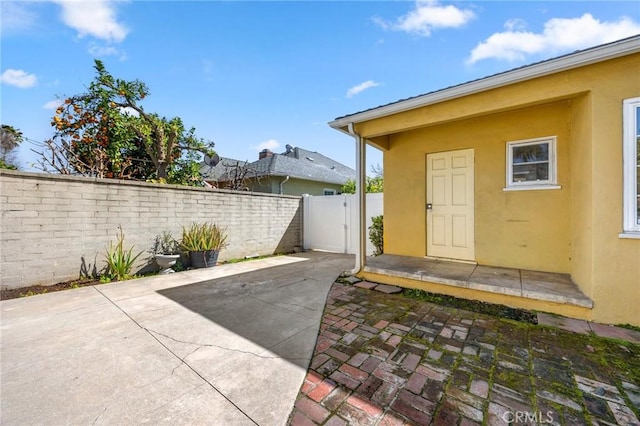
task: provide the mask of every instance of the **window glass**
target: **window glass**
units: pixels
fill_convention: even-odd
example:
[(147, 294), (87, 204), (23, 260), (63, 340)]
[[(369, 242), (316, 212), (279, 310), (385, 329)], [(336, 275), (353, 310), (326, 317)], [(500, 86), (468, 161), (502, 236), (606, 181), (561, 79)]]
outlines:
[(636, 115), (636, 130), (635, 134), (636, 138), (636, 197), (637, 198), (636, 205), (636, 221), (639, 226), (640, 224), (640, 107), (635, 107)]
[(623, 233), (619, 235), (625, 238), (640, 238), (640, 97), (627, 99), (623, 100), (623, 157), (624, 161), (623, 166)]
[(513, 147), (513, 182), (536, 181), (545, 181), (549, 179), (549, 147), (546, 143)]
[(530, 188), (555, 185), (556, 180), (555, 173), (555, 149), (556, 137), (550, 137), (533, 140), (508, 142), (507, 147), (508, 162), (507, 187), (520, 187), (525, 189)]
[(542, 162), (548, 162), (549, 158), (549, 143), (540, 143), (538, 144), (532, 144), (513, 147), (513, 164)]

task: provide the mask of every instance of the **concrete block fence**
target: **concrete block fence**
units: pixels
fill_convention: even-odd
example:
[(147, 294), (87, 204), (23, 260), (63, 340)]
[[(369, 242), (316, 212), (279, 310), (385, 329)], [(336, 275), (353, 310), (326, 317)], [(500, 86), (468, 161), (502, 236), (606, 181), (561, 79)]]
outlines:
[(302, 244), (302, 209), (300, 197), (198, 188), (105, 179), (100, 179), (0, 170), (0, 285), (4, 288), (15, 288), (38, 284), (50, 284), (79, 277), (83, 273), (102, 270), (104, 266), (104, 254), (111, 240), (115, 242), (119, 225), (124, 230), (126, 247), (133, 245), (135, 252), (145, 251), (135, 268), (142, 268), (146, 262), (155, 236), (163, 231), (171, 231), (176, 238), (180, 238), (182, 227), (194, 222), (213, 222), (227, 229), (229, 246), (220, 253), (220, 261), (248, 256), (292, 252), (295, 246)]

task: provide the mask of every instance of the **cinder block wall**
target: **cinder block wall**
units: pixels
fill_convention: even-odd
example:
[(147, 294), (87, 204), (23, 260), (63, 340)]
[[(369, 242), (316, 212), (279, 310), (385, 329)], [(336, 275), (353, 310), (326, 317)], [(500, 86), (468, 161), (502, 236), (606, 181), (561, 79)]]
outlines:
[(171, 231), (176, 239), (181, 236), (182, 227), (194, 222), (213, 222), (227, 228), (229, 246), (220, 253), (219, 261), (249, 256), (291, 252), (301, 241), (301, 197), (196, 188), (107, 179), (97, 179), (0, 170), (0, 285), (4, 288), (15, 288), (38, 284), (50, 284), (78, 277), (84, 271), (101, 271), (104, 266), (104, 254), (111, 240), (115, 242), (119, 225), (124, 230), (126, 247), (133, 245), (135, 252), (144, 251), (135, 270), (150, 262), (150, 250), (155, 236), (163, 231)]

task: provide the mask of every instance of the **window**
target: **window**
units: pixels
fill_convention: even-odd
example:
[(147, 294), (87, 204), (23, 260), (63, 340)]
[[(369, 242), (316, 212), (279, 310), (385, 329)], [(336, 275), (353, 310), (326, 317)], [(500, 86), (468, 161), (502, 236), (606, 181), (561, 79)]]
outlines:
[(556, 136), (526, 140), (507, 142), (507, 156), (506, 190), (547, 189), (558, 189), (561, 187), (556, 185)]
[(330, 189), (324, 188), (323, 191), (323, 195), (336, 195), (336, 190), (334, 189)]
[(624, 209), (623, 228), (624, 232), (619, 236), (629, 238), (640, 238), (640, 98), (627, 99), (623, 103), (623, 161)]

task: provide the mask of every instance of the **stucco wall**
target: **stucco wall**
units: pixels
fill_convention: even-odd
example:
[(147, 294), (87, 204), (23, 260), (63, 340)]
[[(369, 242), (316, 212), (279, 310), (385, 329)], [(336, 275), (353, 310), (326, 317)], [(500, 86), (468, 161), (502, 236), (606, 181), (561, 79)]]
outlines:
[[(384, 155), (385, 179), (385, 253), (425, 257), (427, 236), (425, 207), (426, 191), (426, 153), (473, 148), (475, 156), (475, 254), (479, 264), (569, 273), (570, 269), (570, 223), (569, 126), (570, 102), (562, 101), (549, 104), (401, 133), (391, 137), (389, 150)], [(546, 136), (557, 136), (558, 182), (562, 188), (557, 190), (523, 191), (503, 191), (505, 184), (506, 142)]]
[[(363, 137), (377, 141), (388, 150), (384, 152), (385, 186), (385, 252), (424, 257), (426, 252), (425, 193), (425, 153), (467, 148), (475, 148), (475, 190), (476, 260), (480, 263), (556, 272), (568, 272), (584, 293), (595, 302), (589, 314), (591, 319), (607, 323), (628, 323), (640, 325), (640, 239), (624, 239), (619, 237), (622, 227), (623, 188), (622, 169), (622, 103), (624, 99), (640, 96), (640, 53), (586, 66), (357, 124), (356, 131)], [(505, 178), (505, 145), (506, 141), (558, 135), (558, 179), (562, 190), (502, 192)]]
[(595, 183), (592, 177), (593, 158), (592, 137), (592, 125), (593, 121), (592, 100), (591, 93), (572, 99), (571, 121), (572, 135), (572, 148), (570, 152), (570, 177), (574, 185), (571, 202), (571, 271), (572, 279), (579, 284), (582, 291), (593, 298), (593, 265), (594, 259), (592, 227), (593, 219), (593, 187)]
[(176, 238), (180, 237), (182, 227), (192, 222), (214, 222), (227, 229), (229, 246), (220, 253), (219, 261), (257, 254), (262, 255), (293, 251), (294, 246), (301, 244), (301, 199), (297, 197), (215, 190), (133, 182), (70, 177), (8, 171), (0, 171), (0, 210), (2, 214), (0, 225), (0, 285), (11, 288), (37, 284), (49, 284), (79, 276), (81, 270), (103, 269), (103, 254), (111, 241), (115, 241), (118, 225), (124, 229), (126, 246), (134, 245), (136, 252), (149, 250), (155, 236), (163, 231), (171, 231)]
[[(618, 234), (622, 231), (623, 211), (622, 135), (622, 99), (640, 96), (640, 78), (632, 78), (625, 81), (626, 72), (619, 70), (612, 70), (609, 83), (592, 91), (593, 104), (592, 145), (592, 203), (593, 219), (590, 225), (593, 252), (592, 273), (593, 284), (592, 297), (597, 303), (594, 309), (594, 315), (606, 322), (627, 322), (640, 326), (640, 239), (621, 239)], [(640, 76), (640, 56), (633, 67), (628, 70), (633, 76)], [(602, 119), (598, 117), (611, 117)]]

